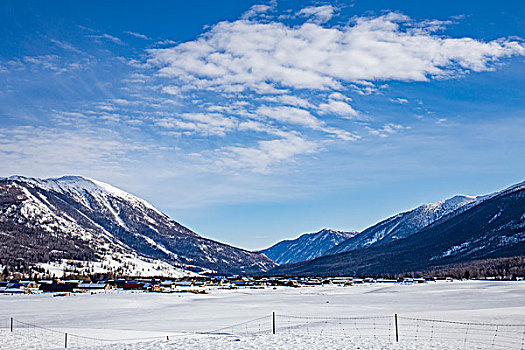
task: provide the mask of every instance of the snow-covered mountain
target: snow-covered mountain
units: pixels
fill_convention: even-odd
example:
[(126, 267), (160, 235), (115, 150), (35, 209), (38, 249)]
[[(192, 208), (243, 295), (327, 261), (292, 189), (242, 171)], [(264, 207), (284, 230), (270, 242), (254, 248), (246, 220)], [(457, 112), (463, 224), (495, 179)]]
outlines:
[(414, 234), (409, 234), (405, 239), (394, 239), (382, 244), (372, 244), (364, 248), (349, 250), (338, 254), (326, 255), (313, 260), (280, 266), (268, 272), (272, 274), (312, 275), (325, 274), (392, 274), (432, 270), (447, 267), (480, 263), (489, 259), (495, 260), (510, 257), (525, 257), (525, 181), (507, 189), (463, 205), (451, 215), (446, 215)]
[(112, 271), (120, 274), (137, 275), (179, 275), (194, 271), (199, 272), (208, 271), (226, 274), (233, 273), (260, 272), (272, 267), (276, 264), (263, 255), (234, 247), (201, 237), (194, 232), (174, 221), (145, 201), (105, 183), (78, 176), (67, 176), (55, 179), (39, 179), (14, 176), (0, 180), (0, 236), (0, 265), (26, 270), (31, 266), (37, 266), (60, 274), (65, 269), (99, 272)]
[(422, 205), (410, 211), (398, 214), (368, 228), (359, 234), (326, 251), (324, 255), (328, 255), (382, 244), (398, 239), (405, 238), (420, 231), (431, 224), (448, 215), (456, 215), (490, 197), (488, 196), (478, 196), (478, 197), (462, 195), (458, 195), (449, 199)]
[(259, 251), (271, 259), (279, 264), (293, 263), (316, 258), (322, 255), (329, 249), (354, 236), (359, 232), (355, 231), (339, 231), (328, 229), (324, 229), (315, 233), (306, 233), (293, 240), (283, 240), (266, 249)]

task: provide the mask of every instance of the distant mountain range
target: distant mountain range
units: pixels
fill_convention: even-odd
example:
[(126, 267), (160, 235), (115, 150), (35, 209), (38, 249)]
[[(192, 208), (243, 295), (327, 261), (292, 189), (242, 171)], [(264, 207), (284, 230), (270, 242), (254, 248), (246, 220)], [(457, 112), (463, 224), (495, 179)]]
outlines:
[(177, 276), (194, 272), (209, 272), (223, 274), (255, 273), (267, 270), (277, 265), (264, 255), (237, 248), (202, 237), (171, 219), (143, 200), (102, 182), (77, 176), (70, 176), (54, 179), (39, 179), (14, 176), (0, 180), (0, 268), (15, 271), (48, 271), (60, 276), (64, 271), (96, 273), (112, 272), (123, 275), (168, 275)]
[(374, 225), (360, 233), (356, 231), (339, 231), (324, 229), (317, 233), (305, 234), (294, 240), (282, 240), (269, 248), (259, 251), (281, 265), (314, 259), (321, 256), (335, 254), (342, 252), (380, 245), (395, 240), (407, 237), (420, 231), (431, 224), (448, 215), (456, 215), (489, 197), (484, 195), (478, 197), (459, 195), (452, 198), (438, 202), (425, 204), (413, 210), (395, 215)]
[(525, 255), (525, 182), (488, 196), (477, 197), (457, 196), (445, 201), (424, 205), (408, 212), (397, 215), (381, 222), (337, 245), (318, 258), (293, 264), (282, 265), (269, 271), (270, 274), (297, 274), (301, 275), (324, 274), (395, 274), (432, 269), (477, 260)]
[(384, 220), (361, 232), (324, 229), (318, 232), (305, 234), (293, 240), (285, 240), (259, 252), (250, 252), (202, 237), (171, 219), (143, 200), (102, 182), (78, 176), (68, 176), (55, 179), (39, 179), (15, 176), (0, 179), (0, 273), (6, 269), (27, 274), (42, 273), (60, 275), (67, 273), (113, 273), (117, 275), (152, 276), (159, 275), (180, 276), (195, 273), (239, 274), (337, 275), (360, 274), (395, 274), (436, 269), (457, 264), (465, 265), (472, 261), (525, 255), (525, 182), (487, 196), (456, 196), (447, 200), (427, 204)]
[(323, 255), (327, 255), (379, 245), (395, 240), (405, 238), (420, 231), (431, 224), (448, 215), (456, 215), (488, 198), (488, 196), (481, 196), (477, 197), (458, 195), (446, 200), (425, 204), (418, 207), (410, 211), (398, 214), (368, 228), (351, 239), (345, 241), (329, 250)]
[(295, 263), (301, 261), (313, 259), (323, 255), (330, 249), (335, 247), (340, 243), (355, 236), (358, 232), (354, 231), (345, 232), (328, 229), (324, 229), (315, 233), (307, 233), (302, 235), (296, 239), (292, 240), (283, 240), (274, 245), (269, 248), (259, 251), (274, 261), (279, 264)]

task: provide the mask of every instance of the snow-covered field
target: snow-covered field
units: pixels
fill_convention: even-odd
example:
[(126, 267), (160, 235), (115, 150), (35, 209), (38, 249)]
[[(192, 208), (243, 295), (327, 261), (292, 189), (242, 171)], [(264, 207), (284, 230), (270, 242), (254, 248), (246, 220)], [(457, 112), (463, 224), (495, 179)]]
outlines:
[[(456, 281), (411, 285), (360, 285), (348, 287), (332, 286), (304, 288), (278, 288), (225, 290), (206, 288), (209, 294), (178, 294), (135, 293), (114, 291), (100, 294), (79, 294), (66, 297), (54, 297), (50, 294), (34, 295), (0, 295), (0, 349), (56, 349), (65, 347), (64, 332), (68, 332), (68, 348), (103, 349), (309, 349), (315, 348), (350, 349), (525, 349), (525, 282)], [(398, 313), (399, 344), (395, 342), (395, 313)], [(272, 312), (276, 312), (276, 334), (272, 335)], [(13, 333), (9, 329), (11, 316), (15, 319)], [(454, 321), (459, 323), (443, 323), (434, 320)], [(37, 328), (22, 323), (44, 327), (52, 330)]]

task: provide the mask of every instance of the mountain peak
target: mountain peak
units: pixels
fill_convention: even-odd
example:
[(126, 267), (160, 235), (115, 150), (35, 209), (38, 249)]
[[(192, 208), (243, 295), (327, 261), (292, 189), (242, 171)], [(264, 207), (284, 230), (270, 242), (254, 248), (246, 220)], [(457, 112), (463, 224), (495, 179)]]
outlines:
[[(430, 271), (434, 274), (441, 269), (445, 271), (464, 271), (471, 268), (484, 274), (490, 275), (497, 264), (501, 264), (502, 273), (508, 276), (513, 275), (505, 259), (522, 256), (525, 242), (525, 183), (520, 183), (510, 188), (487, 196), (478, 197), (458, 196), (451, 198), (452, 203), (474, 200), (468, 204), (459, 207), (451, 213), (444, 211), (418, 210), (419, 207), (383, 221), (367, 229), (360, 234), (340, 244), (336, 248), (347, 248), (340, 251), (329, 251), (317, 259), (279, 267), (268, 272), (271, 274), (288, 274), (311, 275), (336, 274), (342, 275), (353, 274), (362, 275), (395, 274)], [(485, 261), (490, 268), (480, 268)], [(442, 206), (448, 201), (441, 201)]]
[(325, 252), (343, 241), (356, 235), (357, 231), (339, 231), (327, 228), (314, 233), (306, 233), (293, 240), (287, 240), (281, 241), (266, 249), (259, 251), (261, 252), (279, 264), (292, 263), (312, 259), (321, 256)]
[(17, 175), (7, 177), (7, 179), (31, 184), (31, 185), (40, 187), (62, 193), (66, 192), (79, 194), (83, 196), (84, 192), (86, 191), (92, 194), (106, 194), (128, 201), (135, 203), (140, 203), (149, 209), (154, 210), (159, 213), (161, 212), (148, 202), (123, 190), (117, 188), (104, 182), (90, 178), (78, 175), (66, 175), (56, 178), (51, 178), (41, 179)]
[(65, 175), (58, 178), (47, 178), (46, 180), (65, 181), (88, 181), (91, 179), (78, 175)]
[[(236, 273), (259, 272), (274, 266), (273, 262), (264, 256), (201, 237), (157, 210), (145, 201), (106, 183), (80, 176), (70, 176), (42, 179), (14, 176), (0, 181), (0, 231), (7, 233), (4, 244), (0, 248), (0, 256), (11, 256), (16, 252), (24, 252), (12, 261), (22, 258), (31, 267), (40, 267), (62, 273), (67, 269), (74, 269), (77, 264), (85, 270), (93, 266), (99, 271), (115, 271), (121, 274), (150, 275), (185, 273), (189, 270), (223, 273)], [(36, 240), (37, 235), (41, 241)]]
[(329, 250), (326, 254), (333, 254), (385, 243), (410, 236), (420, 231), (424, 228), (445, 217), (456, 214), (473, 206), (478, 204), (489, 197), (487, 196), (481, 196), (457, 195), (447, 199), (435, 202), (424, 204), (412, 210), (398, 214), (382, 221), (366, 229), (360, 234), (345, 241)]

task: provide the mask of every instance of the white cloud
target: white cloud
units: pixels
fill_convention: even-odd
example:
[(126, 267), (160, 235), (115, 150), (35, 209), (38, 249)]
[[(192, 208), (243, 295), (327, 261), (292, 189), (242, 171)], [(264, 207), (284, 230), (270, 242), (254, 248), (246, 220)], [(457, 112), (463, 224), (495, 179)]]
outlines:
[(17, 59), (8, 61), (7, 64), (17, 70), (29, 69), (42, 70), (42, 71), (47, 70), (55, 72), (59, 74), (82, 69), (89, 67), (91, 65), (91, 61), (87, 58), (83, 58), (72, 62), (60, 56), (48, 54), (50, 55), (28, 56), (24, 56), (21, 60)]
[(125, 31), (124, 33), (128, 34), (137, 38), (138, 38), (146, 40), (151, 40), (150, 38), (145, 35), (135, 32), (129, 31)]
[(80, 50), (78, 49), (68, 42), (55, 39), (50, 39), (50, 41), (56, 45), (56, 46), (61, 48), (61, 49), (77, 53), (78, 54), (85, 54)]
[(177, 86), (165, 86), (163, 87), (162, 88), (162, 92), (167, 94), (174, 95), (176, 96), (181, 94), (181, 88)]
[(102, 33), (104, 34), (100, 34), (86, 35), (86, 37), (92, 38), (100, 42), (101, 39), (106, 40), (114, 43), (120, 45), (125, 45), (120, 38), (116, 37), (106, 33)]
[(326, 5), (322, 6), (315, 6), (304, 8), (298, 12), (298, 16), (302, 16), (309, 17), (311, 22), (318, 23), (324, 23), (329, 21), (333, 16), (337, 9), (330, 5)]
[(389, 100), (394, 103), (403, 104), (409, 103), (407, 102), (409, 101), (405, 98), (390, 98)]
[[(218, 156), (223, 167), (269, 172), (272, 167), (319, 151), (319, 145), (327, 146), (344, 141), (354, 141), (367, 134), (384, 137), (405, 131), (409, 127), (370, 118), (363, 124), (363, 115), (355, 109), (352, 97), (374, 93), (386, 88), (389, 81), (422, 81), (438, 78), (452, 78), (469, 72), (493, 69), (498, 60), (507, 56), (525, 54), (523, 44), (517, 39), (485, 42), (468, 38), (453, 38), (435, 33), (449, 23), (437, 21), (418, 22), (400, 14), (390, 13), (382, 16), (353, 18), (349, 24), (329, 27), (325, 24), (337, 10), (329, 6), (310, 7), (294, 14), (293, 26), (268, 16), (275, 13), (270, 5), (253, 6), (239, 21), (216, 23), (197, 39), (181, 43), (167, 41), (161, 44), (172, 46), (148, 50), (147, 62), (135, 61), (130, 65), (135, 75), (129, 75), (121, 92), (104, 103), (91, 103), (88, 108), (76, 108), (73, 112), (81, 112), (90, 117), (62, 114), (60, 122), (72, 127), (75, 123), (94, 124), (114, 127), (117, 120), (129, 131), (146, 130), (170, 146), (179, 145), (185, 153), (200, 154), (207, 165), (217, 165), (216, 159), (207, 155)], [(119, 38), (93, 31), (87, 34), (96, 39), (123, 44)], [(43, 60), (19, 61), (27, 65), (47, 65), (52, 69), (55, 58), (51, 56)], [(191, 142), (196, 136), (210, 137), (211, 142)], [(391, 102), (406, 103), (406, 99), (398, 98)], [(143, 34), (127, 32), (138, 37)], [(296, 24), (301, 17), (304, 23)]]
[(310, 112), (306, 110), (294, 107), (287, 106), (271, 107), (266, 106), (262, 106), (257, 109), (255, 113), (278, 121), (282, 123), (294, 124), (299, 125), (313, 129), (321, 129), (324, 124), (314, 116)]
[(275, 96), (265, 96), (261, 97), (262, 100), (279, 103), (285, 105), (286, 105), (305, 108), (313, 108), (314, 106), (308, 101), (299, 97), (291, 95), (277, 95)]
[(358, 114), (358, 112), (345, 102), (331, 99), (326, 103), (320, 104), (319, 107), (320, 113), (326, 114), (330, 114), (330, 113), (339, 115), (347, 118), (356, 117)]
[(159, 119), (155, 121), (155, 125), (168, 129), (173, 129), (184, 130), (190, 134), (197, 133), (205, 135), (213, 135), (222, 137), (226, 135), (226, 133), (233, 131), (238, 123), (236, 119), (222, 116), (221, 114), (215, 113), (185, 113), (176, 118), (172, 117)]
[(116, 104), (125, 106), (132, 105), (136, 105), (137, 103), (136, 101), (132, 101), (127, 99), (117, 98), (113, 99), (110, 101)]
[(238, 128), (239, 131), (250, 131), (269, 134), (270, 135), (275, 135), (283, 137), (290, 135), (290, 132), (286, 132), (279, 129), (273, 126), (256, 121), (252, 120), (246, 120), (239, 123)]
[(317, 118), (308, 111), (306, 110), (294, 107), (284, 106), (275, 107), (261, 106), (256, 110), (255, 114), (267, 117), (286, 124), (293, 124), (305, 127), (314, 130), (318, 130), (335, 136), (346, 141), (352, 141), (357, 139), (356, 135), (344, 130), (328, 126), (322, 121)]
[(177, 79), (198, 89), (221, 87), (233, 91), (254, 90), (278, 88), (314, 89), (339, 89), (342, 84), (363, 81), (426, 81), (435, 77), (451, 78), (467, 71), (485, 71), (493, 68), (493, 63), (501, 58), (516, 55), (525, 55), (524, 45), (517, 41), (502, 39), (485, 42), (469, 38), (456, 38), (444, 37), (433, 32), (435, 24), (418, 23), (401, 14), (390, 13), (379, 17), (362, 17), (355, 19), (351, 25), (328, 28), (309, 22), (293, 27), (277, 22), (262, 22), (243, 20), (218, 23), (196, 40), (179, 44), (171, 48), (149, 50), (149, 65), (158, 69), (160, 75)]
[(329, 95), (330, 100), (331, 99), (336, 100), (353, 101), (352, 100), (351, 98), (344, 95), (338, 92), (334, 92)]
[(397, 133), (403, 131), (409, 130), (411, 128), (402, 125), (400, 124), (390, 123), (384, 125), (380, 128), (376, 129), (375, 128), (367, 127), (369, 134), (383, 138), (385, 138), (392, 134)]
[(226, 147), (222, 149), (220, 158), (216, 163), (217, 166), (229, 169), (250, 169), (256, 172), (265, 173), (269, 173), (270, 167), (285, 161), (289, 161), (300, 155), (305, 155), (317, 152), (320, 147), (314, 142), (306, 140), (297, 135), (290, 134), (286, 138), (271, 140), (259, 141), (255, 147), (240, 147), (238, 146)]
[(241, 16), (244, 19), (249, 19), (253, 17), (255, 17), (267, 12), (272, 9), (272, 6), (259, 4), (253, 6)]
[(0, 129), (0, 159), (0, 171), (4, 174), (40, 174), (42, 169), (59, 174), (69, 174), (75, 171), (81, 172), (94, 171), (98, 169), (122, 169), (126, 167), (126, 155), (148, 149), (145, 145), (133, 140), (125, 140), (109, 130), (84, 130), (80, 129), (70, 130), (64, 130), (53, 128), (26, 126), (19, 126), (6, 129)]
[(154, 44), (162, 46), (167, 45), (173, 45), (177, 44), (177, 41), (175, 41), (170, 39), (166, 39), (164, 40), (158, 41)]
[(97, 109), (108, 112), (116, 111), (117, 109), (117, 108), (110, 104), (104, 103), (100, 103), (94, 107), (98, 108)]

